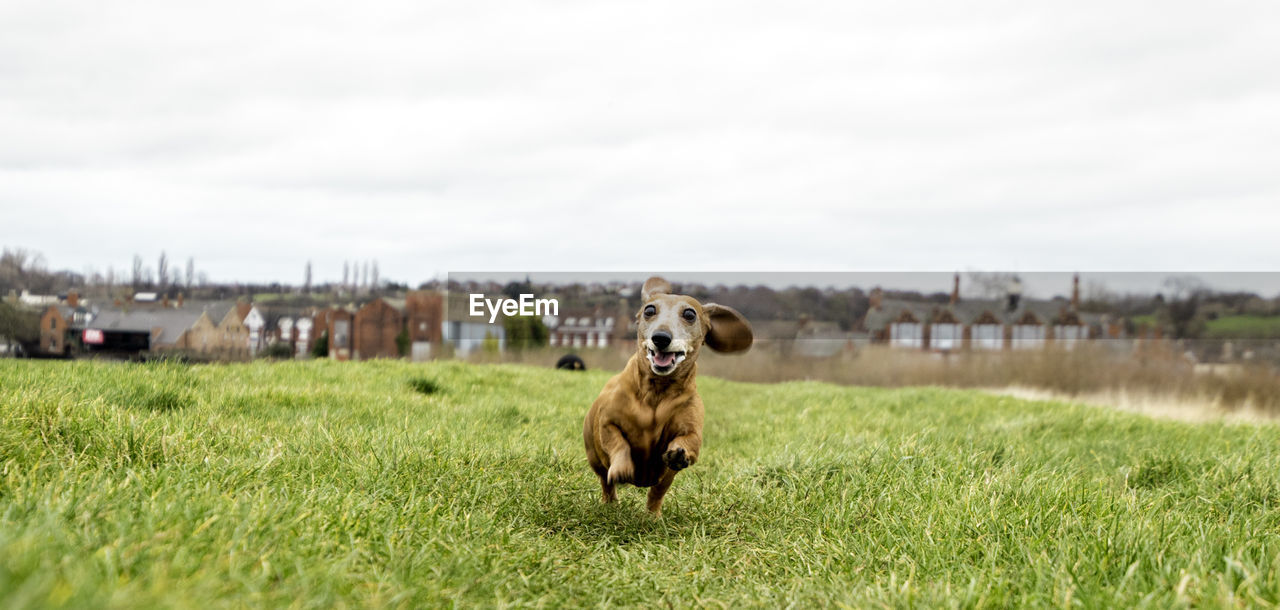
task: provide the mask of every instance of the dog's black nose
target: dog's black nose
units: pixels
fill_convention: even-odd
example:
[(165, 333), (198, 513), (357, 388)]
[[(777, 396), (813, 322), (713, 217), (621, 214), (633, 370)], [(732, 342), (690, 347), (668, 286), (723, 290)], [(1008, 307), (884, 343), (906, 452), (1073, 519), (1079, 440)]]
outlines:
[(663, 331), (656, 331), (651, 336), (651, 340), (656, 347), (660, 350), (665, 351), (672, 341), (672, 337), (670, 333)]

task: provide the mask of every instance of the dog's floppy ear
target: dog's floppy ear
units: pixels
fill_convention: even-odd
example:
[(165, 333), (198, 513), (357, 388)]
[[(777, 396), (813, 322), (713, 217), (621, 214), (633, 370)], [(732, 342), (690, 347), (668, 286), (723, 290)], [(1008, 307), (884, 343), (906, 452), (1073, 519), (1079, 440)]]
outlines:
[(710, 323), (710, 327), (705, 338), (706, 345), (718, 352), (730, 353), (747, 350), (753, 344), (753, 332), (751, 326), (744, 316), (732, 308), (712, 303), (708, 303), (701, 306)]
[(670, 294), (672, 290), (671, 284), (661, 277), (654, 276), (648, 279), (643, 285), (641, 295), (642, 301), (648, 301), (654, 296), (661, 294)]

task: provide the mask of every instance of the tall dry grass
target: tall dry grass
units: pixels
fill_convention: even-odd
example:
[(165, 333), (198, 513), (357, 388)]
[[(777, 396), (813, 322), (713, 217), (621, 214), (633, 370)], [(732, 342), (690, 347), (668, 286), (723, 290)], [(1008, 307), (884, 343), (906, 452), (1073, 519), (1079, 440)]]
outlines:
[[(1239, 410), (1280, 416), (1280, 376), (1267, 365), (1242, 365), (1223, 372), (1198, 373), (1195, 366), (1170, 348), (1152, 348), (1118, 351), (1108, 344), (1081, 345), (1072, 350), (1049, 348), (1044, 349), (992, 352), (965, 352), (945, 355), (914, 350), (872, 346), (827, 357), (807, 357), (793, 354), (784, 343), (761, 342), (744, 355), (721, 355), (704, 349), (699, 362), (699, 373), (739, 381), (767, 383), (797, 380), (816, 380), (848, 385), (893, 387), (912, 386), (936, 386), (990, 389), (1026, 388), (1066, 397), (1125, 396), (1127, 400), (1174, 401), (1180, 404), (1198, 404), (1212, 410)], [(475, 354), (470, 360), (481, 362), (507, 362), (549, 367), (568, 350), (549, 348), (499, 354)], [(632, 352), (613, 348), (576, 350), (590, 369), (621, 370)]]

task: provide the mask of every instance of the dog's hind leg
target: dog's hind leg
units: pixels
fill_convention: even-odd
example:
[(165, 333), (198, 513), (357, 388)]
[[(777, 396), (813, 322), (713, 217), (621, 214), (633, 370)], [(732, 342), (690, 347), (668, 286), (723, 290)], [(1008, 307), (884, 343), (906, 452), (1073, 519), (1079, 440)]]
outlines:
[(617, 498), (615, 485), (608, 482), (607, 471), (603, 472), (596, 471), (600, 480), (602, 491), (601, 502), (605, 504), (613, 503)]
[(648, 493), (647, 510), (655, 516), (660, 516), (663, 499), (674, 479), (676, 471), (668, 469), (664, 473), (656, 485), (651, 488)]

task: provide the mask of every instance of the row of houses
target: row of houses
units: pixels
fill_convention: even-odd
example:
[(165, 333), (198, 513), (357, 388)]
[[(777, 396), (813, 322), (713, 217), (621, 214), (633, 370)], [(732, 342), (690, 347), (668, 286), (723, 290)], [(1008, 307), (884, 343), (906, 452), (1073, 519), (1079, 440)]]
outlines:
[(1123, 326), (1104, 315), (1084, 313), (1079, 310), (1079, 276), (1074, 277), (1070, 299), (1058, 298), (1043, 300), (1023, 299), (1019, 286), (1013, 285), (1004, 299), (983, 299), (961, 300), (957, 273), (949, 302), (945, 305), (883, 298), (883, 292), (878, 288), (871, 292), (869, 309), (860, 324), (871, 342), (897, 347), (945, 352), (964, 350), (1040, 349), (1052, 343), (1069, 350), (1080, 342), (1102, 338), (1120, 338)]
[[(442, 344), (447, 326), (444, 319), (443, 298), (439, 293), (423, 291), (410, 291), (404, 299), (378, 298), (358, 308), (337, 306), (316, 311), (311, 319), (301, 318), (297, 320), (296, 333), (292, 337), (287, 331), (282, 333), (282, 340), (295, 342), (301, 352), (309, 351), (317, 340), (326, 340), (328, 356), (338, 360), (409, 357), (414, 360), (426, 360), (438, 352)], [(501, 326), (495, 325), (488, 332), (502, 334)]]
[[(49, 306), (41, 320), (41, 352), (52, 355), (178, 351), (212, 359), (249, 359), (266, 349), (299, 356), (319, 352), (339, 361), (406, 357), (418, 361), (446, 355), (465, 356), (478, 349), (506, 349), (506, 333), (501, 319), (494, 321), (470, 316), (467, 292), (410, 291), (402, 298), (377, 298), (359, 305), (295, 308), (249, 303), (192, 303), (149, 295), (105, 309), (86, 307), (72, 293), (62, 302)], [(830, 356), (866, 343), (939, 352), (1034, 349), (1053, 344), (1069, 349), (1080, 342), (1103, 338), (1122, 339), (1123, 328), (1118, 319), (1079, 311), (1079, 277), (1074, 279), (1070, 298), (1022, 299), (1019, 286), (1011, 286), (1004, 299), (961, 299), (958, 274), (948, 303), (887, 299), (878, 287), (871, 292), (868, 312), (850, 329), (822, 320), (753, 320), (760, 347), (775, 345), (791, 354), (817, 357)], [(544, 317), (550, 347), (569, 349), (631, 348), (634, 344), (634, 321), (625, 298), (613, 305), (566, 311)]]
[(271, 347), (276, 355), (290, 354), (302, 357), (313, 352), (321, 342), (326, 356), (339, 360), (409, 357), (421, 361), (446, 352), (464, 356), (490, 342), (499, 349), (505, 349), (505, 331), (500, 319), (493, 323), (471, 319), (460, 309), (446, 319), (443, 294), (430, 291), (411, 291), (402, 298), (377, 298), (365, 303), (295, 309), (242, 302), (191, 302), (182, 300), (152, 299), (146, 295), (105, 308), (87, 306), (73, 292), (56, 304), (48, 305), (40, 319), (40, 338), (37, 353), (45, 356), (102, 355), (125, 356), (143, 354), (181, 353), (192, 357), (225, 360), (246, 360)]
[(553, 347), (580, 348), (605, 348), (618, 345), (623, 342), (634, 339), (630, 332), (629, 325), (617, 323), (621, 317), (614, 312), (607, 312), (602, 307), (589, 310), (583, 310), (569, 313), (546, 321), (549, 329), (548, 343)]
[(120, 308), (93, 308), (81, 303), (76, 293), (69, 293), (63, 303), (48, 306), (40, 317), (39, 353), (47, 356), (96, 355), (126, 355), (144, 352), (180, 352), (215, 359), (246, 359), (252, 355), (249, 339), (249, 314), (254, 308), (246, 303), (185, 303), (180, 300), (174, 304), (131, 303)]

